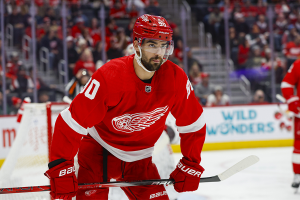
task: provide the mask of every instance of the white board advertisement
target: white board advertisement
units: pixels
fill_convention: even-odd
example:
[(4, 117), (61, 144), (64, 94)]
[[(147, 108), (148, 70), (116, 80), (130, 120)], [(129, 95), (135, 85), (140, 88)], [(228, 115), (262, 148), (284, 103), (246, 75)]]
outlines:
[(206, 143), (219, 142), (249, 141), (262, 140), (293, 139), (293, 125), (291, 115), (291, 113), (287, 112), (287, 105), (267, 104), (269, 105), (256, 105), (234, 106), (204, 108), (204, 112), (206, 121), (207, 130)]
[(20, 124), (16, 122), (16, 116), (0, 116), (0, 155), (0, 159), (4, 159), (7, 155), (11, 147), (15, 137), (16, 136), (19, 125)]

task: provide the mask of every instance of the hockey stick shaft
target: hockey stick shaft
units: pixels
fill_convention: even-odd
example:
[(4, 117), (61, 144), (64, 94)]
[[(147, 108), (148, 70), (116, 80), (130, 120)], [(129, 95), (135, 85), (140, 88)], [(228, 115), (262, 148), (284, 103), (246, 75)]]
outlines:
[[(152, 185), (170, 185), (174, 184), (174, 180), (170, 179), (159, 179), (157, 180), (148, 180), (132, 182), (114, 182), (92, 183), (80, 184), (78, 185), (78, 189), (96, 189), (108, 187), (127, 187), (131, 186)], [(1, 188), (0, 190), (0, 194), (17, 193), (31, 192), (50, 191), (51, 189), (50, 185), (47, 185), (43, 186), (32, 186), (26, 187), (6, 188)], [(201, 178), (200, 183), (205, 182), (216, 182), (221, 180), (217, 178), (219, 177), (217, 176), (212, 176), (214, 177)]]
[[(156, 180), (147, 180), (131, 182), (115, 182), (93, 183), (88, 183), (80, 184), (78, 185), (78, 189), (96, 189), (108, 187), (127, 187), (131, 186), (152, 185), (170, 185), (174, 184), (174, 180), (172, 179), (160, 179)], [(218, 182), (226, 179), (240, 171), (254, 164), (259, 161), (258, 157), (252, 155), (244, 159), (231, 167), (222, 173), (218, 175), (210, 177), (201, 178), (199, 183), (210, 182)], [(26, 187), (4, 188), (0, 188), (0, 194), (18, 193), (31, 192), (50, 191), (51, 189), (50, 185), (45, 185), (47, 186), (32, 186)]]

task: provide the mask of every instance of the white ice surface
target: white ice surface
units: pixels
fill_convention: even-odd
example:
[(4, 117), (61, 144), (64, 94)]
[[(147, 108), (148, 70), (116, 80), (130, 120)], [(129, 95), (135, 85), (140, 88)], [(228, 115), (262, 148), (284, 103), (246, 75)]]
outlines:
[[(221, 182), (211, 183), (200, 183), (199, 188), (197, 191), (189, 193), (184, 193), (179, 196), (178, 200), (258, 200), (300, 200), (300, 188), (297, 194), (294, 194), (295, 190), (291, 186), (293, 178), (293, 174), (291, 161), (292, 151), (292, 147), (283, 147), (281, 148), (259, 148), (219, 151), (208, 151), (202, 152), (202, 160), (201, 165), (206, 169), (202, 176), (203, 177), (210, 177), (221, 173), (244, 158), (250, 155), (255, 155), (261, 158), (259, 162)], [(180, 154), (174, 154), (176, 163), (183, 156)]]

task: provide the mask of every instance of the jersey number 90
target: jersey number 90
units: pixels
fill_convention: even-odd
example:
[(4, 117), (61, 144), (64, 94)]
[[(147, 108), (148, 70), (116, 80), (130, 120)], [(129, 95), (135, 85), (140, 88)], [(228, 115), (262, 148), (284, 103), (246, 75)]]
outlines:
[[(86, 89), (85, 93), (84, 94), (86, 97), (92, 100), (94, 99), (98, 90), (100, 86), (100, 84), (97, 80), (93, 79), (93, 80), (91, 79), (90, 79), (80, 93), (83, 93), (85, 89)], [(86, 88), (88, 86), (90, 86), (87, 89)], [(90, 81), (92, 80), (92, 82)], [(91, 82), (91, 85), (90, 83)]]

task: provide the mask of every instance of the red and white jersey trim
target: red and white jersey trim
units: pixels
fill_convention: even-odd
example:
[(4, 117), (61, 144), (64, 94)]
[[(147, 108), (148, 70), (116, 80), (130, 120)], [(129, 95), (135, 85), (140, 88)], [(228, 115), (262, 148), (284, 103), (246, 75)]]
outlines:
[(102, 146), (106, 149), (112, 154), (116, 157), (123, 161), (128, 162), (133, 162), (139, 160), (145, 159), (146, 158), (151, 157), (154, 150), (154, 147), (147, 148), (142, 150), (134, 151), (124, 151), (111, 146), (112, 145), (107, 144), (99, 135), (97, 131), (94, 127), (87, 129), (88, 133)]
[(294, 88), (294, 85), (292, 85), (286, 82), (282, 82), (281, 84), (281, 88)]
[(189, 133), (198, 131), (204, 127), (205, 123), (204, 115), (203, 113), (205, 112), (202, 112), (202, 113), (198, 119), (193, 123), (187, 126), (177, 126), (178, 132), (181, 133)]
[(83, 135), (87, 135), (87, 129), (86, 129), (80, 125), (73, 119), (69, 110), (69, 107), (67, 108), (60, 113), (63, 119), (68, 126), (76, 132)]
[(299, 99), (299, 97), (297, 96), (295, 96), (287, 100), (287, 102), (288, 104), (292, 102), (300, 100)]
[(300, 154), (294, 153), (292, 155), (292, 162), (295, 164), (300, 164)]

